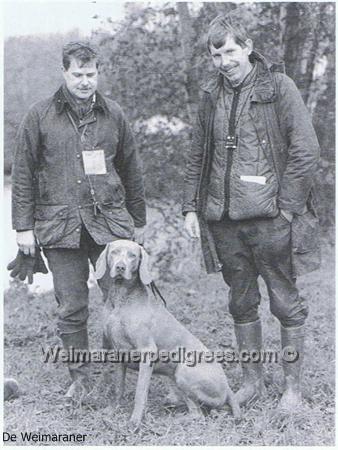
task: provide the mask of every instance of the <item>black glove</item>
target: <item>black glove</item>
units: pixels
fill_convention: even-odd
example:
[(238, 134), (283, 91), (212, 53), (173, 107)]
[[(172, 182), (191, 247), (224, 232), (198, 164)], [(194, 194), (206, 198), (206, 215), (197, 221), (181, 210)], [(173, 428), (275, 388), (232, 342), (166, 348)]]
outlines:
[(15, 259), (8, 264), (7, 269), (11, 271), (10, 276), (14, 278), (18, 276), (18, 277), (22, 282), (28, 277), (28, 283), (31, 284), (33, 283), (33, 274), (39, 272), (46, 274), (48, 270), (41, 256), (40, 248), (37, 245), (35, 248), (35, 256), (26, 255), (20, 250), (19, 250)]

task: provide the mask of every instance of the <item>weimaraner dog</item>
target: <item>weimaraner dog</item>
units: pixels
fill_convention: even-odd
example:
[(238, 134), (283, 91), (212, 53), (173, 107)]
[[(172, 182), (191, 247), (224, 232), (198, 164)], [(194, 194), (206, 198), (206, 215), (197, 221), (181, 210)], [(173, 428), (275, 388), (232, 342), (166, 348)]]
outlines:
[[(200, 341), (179, 322), (174, 317), (149, 287), (152, 281), (148, 268), (148, 255), (142, 247), (133, 241), (125, 240), (117, 240), (107, 245), (97, 262), (95, 275), (97, 279), (107, 276), (111, 278), (112, 282), (105, 305), (103, 339), (105, 348), (126, 351), (136, 350), (143, 355), (155, 355), (161, 351), (177, 353), (179, 348), (203, 354), (209, 350)], [(202, 360), (194, 365), (188, 364), (184, 361), (158, 361), (154, 363), (150, 358), (144, 358), (135, 368), (139, 369), (134, 408), (130, 421), (131, 425), (137, 428), (140, 424), (146, 405), (152, 371), (169, 377), (169, 386), (176, 397), (184, 400), (191, 414), (201, 415), (200, 404), (216, 409), (221, 407), (228, 402), (236, 419), (240, 416), (240, 409), (229, 386), (221, 364)], [(118, 404), (124, 394), (125, 377), (127, 364), (119, 363), (116, 387)]]

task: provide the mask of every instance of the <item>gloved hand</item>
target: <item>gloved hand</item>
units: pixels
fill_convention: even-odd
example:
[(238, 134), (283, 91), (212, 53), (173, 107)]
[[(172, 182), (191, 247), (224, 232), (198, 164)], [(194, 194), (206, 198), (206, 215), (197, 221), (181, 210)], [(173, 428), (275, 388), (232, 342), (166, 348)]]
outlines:
[(28, 277), (28, 283), (31, 284), (33, 283), (33, 274), (39, 272), (46, 274), (48, 270), (41, 256), (40, 248), (36, 245), (35, 252), (35, 256), (26, 255), (20, 250), (19, 250), (15, 259), (8, 264), (7, 269), (11, 271), (10, 276), (14, 278), (18, 276), (18, 277), (22, 282)]

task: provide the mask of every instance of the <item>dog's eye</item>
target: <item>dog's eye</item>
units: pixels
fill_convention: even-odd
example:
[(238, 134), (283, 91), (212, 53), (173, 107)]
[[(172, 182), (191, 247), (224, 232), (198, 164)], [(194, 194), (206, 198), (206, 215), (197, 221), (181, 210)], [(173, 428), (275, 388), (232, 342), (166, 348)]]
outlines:
[(135, 259), (136, 257), (136, 255), (132, 253), (128, 253), (128, 257), (131, 259)]

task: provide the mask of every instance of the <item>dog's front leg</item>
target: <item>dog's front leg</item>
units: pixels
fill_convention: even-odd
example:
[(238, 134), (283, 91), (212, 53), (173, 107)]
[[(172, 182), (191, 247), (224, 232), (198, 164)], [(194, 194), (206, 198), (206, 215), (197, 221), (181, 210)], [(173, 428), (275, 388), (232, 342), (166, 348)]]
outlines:
[(116, 382), (115, 386), (116, 400), (116, 406), (118, 407), (120, 404), (123, 397), (125, 388), (125, 384), (126, 370), (127, 368), (125, 363), (118, 363), (116, 369)]
[(147, 357), (146, 355), (154, 355), (156, 351), (156, 348), (147, 349), (142, 351), (142, 354), (144, 358), (140, 364), (135, 397), (134, 408), (132, 415), (130, 419), (130, 424), (133, 428), (137, 429), (140, 425), (147, 401), (148, 394), (153, 367), (153, 363), (152, 358)]

